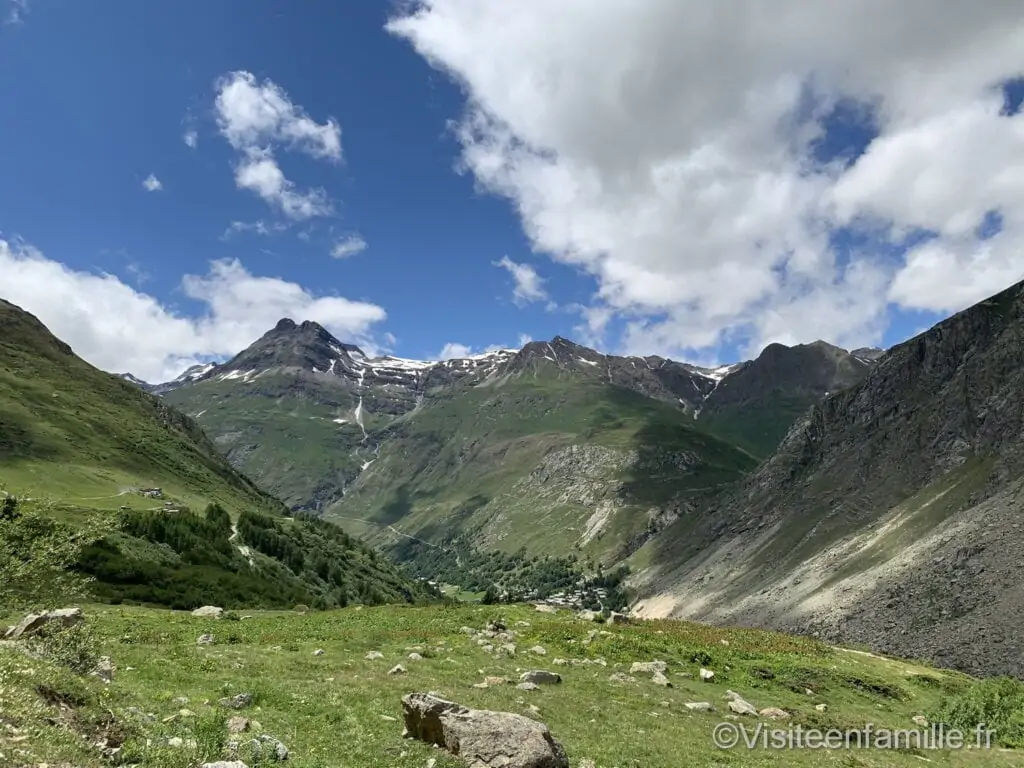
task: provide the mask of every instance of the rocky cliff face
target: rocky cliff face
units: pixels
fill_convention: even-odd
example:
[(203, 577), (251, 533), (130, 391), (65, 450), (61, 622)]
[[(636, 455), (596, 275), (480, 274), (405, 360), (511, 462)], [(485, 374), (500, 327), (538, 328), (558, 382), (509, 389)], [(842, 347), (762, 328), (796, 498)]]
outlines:
[(1012, 617), (1024, 610), (1024, 596), (1017, 554), (1024, 543), (1019, 492), (1024, 465), (1024, 365), (1024, 287), (1018, 285), (953, 317), (883, 355), (863, 381), (828, 397), (795, 424), (770, 459), (699, 519), (679, 520), (661, 535), (650, 553), (659, 566), (646, 572), (640, 611), (817, 632), (832, 638), (864, 641), (903, 655), (918, 655), (977, 672), (1024, 672), (1024, 640), (1012, 632)]

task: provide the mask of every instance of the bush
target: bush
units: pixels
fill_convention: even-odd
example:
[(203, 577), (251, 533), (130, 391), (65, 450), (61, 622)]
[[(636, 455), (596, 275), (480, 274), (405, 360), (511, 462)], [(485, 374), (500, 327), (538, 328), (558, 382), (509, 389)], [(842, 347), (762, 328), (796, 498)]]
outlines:
[(98, 644), (92, 631), (83, 623), (78, 623), (65, 627), (31, 636), (25, 641), (30, 652), (69, 669), (78, 674), (86, 675), (95, 669), (99, 660)]
[(979, 726), (994, 734), (993, 741), (1005, 747), (1014, 748), (1024, 747), (1024, 683), (1011, 678), (998, 678), (979, 682), (962, 693), (945, 699), (940, 704), (938, 711), (930, 714), (929, 719), (960, 730), (967, 734), (974, 733)]

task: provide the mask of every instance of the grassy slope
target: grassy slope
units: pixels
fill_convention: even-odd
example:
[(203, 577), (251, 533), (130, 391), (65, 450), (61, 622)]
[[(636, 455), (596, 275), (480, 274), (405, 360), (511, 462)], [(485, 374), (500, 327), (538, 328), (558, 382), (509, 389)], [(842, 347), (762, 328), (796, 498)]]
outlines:
[[(472, 707), (517, 712), (543, 720), (566, 748), (574, 768), (586, 757), (600, 766), (846, 766), (853, 768), (931, 764), (954, 767), (1020, 765), (1019, 753), (996, 750), (933, 751), (856, 749), (848, 751), (736, 749), (726, 752), (712, 746), (712, 729), (725, 720), (723, 693), (732, 688), (758, 707), (779, 706), (794, 714), (793, 723), (813, 728), (917, 728), (911, 717), (936, 711), (942, 698), (978, 684), (961, 674), (932, 670), (913, 663), (831, 648), (815, 641), (750, 630), (729, 630), (681, 622), (654, 622), (603, 628), (563, 613), (554, 617), (520, 607), (491, 608), (468, 605), (446, 608), (353, 608), (317, 614), (261, 613), (244, 622), (214, 621), (149, 609), (86, 608), (101, 653), (109, 655), (119, 669), (108, 687), (0, 645), (0, 712), (20, 730), (0, 733), (0, 752), (26, 763), (67, 761), (87, 768), (105, 764), (77, 731), (94, 736), (108, 711), (116, 718), (105, 730), (126, 733), (123, 760), (168, 768), (185, 768), (220, 757), (228, 712), (215, 706), (218, 698), (246, 691), (255, 695), (254, 706), (240, 713), (260, 723), (259, 733), (272, 734), (288, 746), (293, 768), (405, 766), (419, 768), (435, 757), (437, 768), (461, 765), (445, 753), (402, 738), (400, 698), (408, 692), (432, 690)], [(478, 629), (498, 614), (517, 632), (518, 656), (497, 661), (459, 630), (464, 624)], [(511, 685), (478, 689), (471, 686), (488, 674), (517, 679), (519, 669), (558, 669), (564, 683), (533, 692), (518, 691)], [(673, 688), (657, 687), (638, 674), (636, 683), (609, 682), (609, 674), (652, 659), (666, 660)], [(553, 666), (555, 658), (605, 658), (607, 666)], [(711, 701), (719, 712), (688, 712), (685, 702)], [(39, 691), (73, 702), (62, 711), (45, 703)], [(694, 678), (701, 665), (717, 670), (716, 680), (708, 684)], [(165, 746), (170, 737), (197, 740), (195, 748)], [(586, 647), (581, 642), (592, 629), (612, 630)], [(218, 639), (214, 646), (196, 646), (195, 638), (209, 631)], [(410, 670), (406, 676), (387, 676), (386, 671), (400, 661)], [(422, 662), (405, 659), (414, 645), (426, 649)], [(362, 658), (370, 650), (380, 650), (385, 658), (370, 663)], [(538, 644), (548, 649), (545, 657), (532, 656), (526, 649)], [(751, 731), (757, 720), (745, 718)]]
[[(350, 392), (336, 385), (334, 379), (305, 376), (298, 387), (294, 375), (271, 373), (248, 382), (237, 380), (207, 381), (170, 391), (164, 396), (167, 402), (192, 415), (215, 440), (232, 464), (259, 481), (261, 486), (291, 506), (300, 505), (317, 498), (336, 499), (341, 488), (355, 477), (366, 458), (359, 455), (363, 433), (352, 415), (356, 404)], [(336, 423), (334, 419), (345, 419), (345, 424)]]
[[(692, 420), (664, 403), (594, 381), (548, 376), (513, 376), (493, 385), (473, 387), (434, 401), (393, 424), (381, 438), (381, 453), (341, 502), (329, 508), (327, 515), (356, 532), (382, 541), (395, 538), (394, 529), (430, 540), (469, 531), (480, 545), (513, 551), (525, 546), (534, 554), (564, 554), (573, 550), (597, 504), (611, 502), (620, 506), (607, 522), (604, 535), (587, 544), (583, 551), (599, 556), (616, 556), (648, 523), (647, 511), (677, 498), (683, 499), (705, 493), (738, 478), (755, 464), (751, 456), (694, 427)], [(573, 445), (594, 446), (596, 456), (552, 463), (543, 482), (528, 479), (546, 456)], [(694, 470), (682, 471), (671, 464), (672, 455), (692, 451), (703, 460)]]
[(47, 498), (72, 512), (77, 508), (153, 507), (153, 501), (123, 491), (131, 487), (162, 487), (165, 494), (197, 507), (216, 501), (232, 512), (254, 507), (278, 510), (281, 505), (232, 469), (195, 424), (132, 385), (87, 364), (56, 339), (34, 318), (0, 299), (0, 484), (13, 493)]

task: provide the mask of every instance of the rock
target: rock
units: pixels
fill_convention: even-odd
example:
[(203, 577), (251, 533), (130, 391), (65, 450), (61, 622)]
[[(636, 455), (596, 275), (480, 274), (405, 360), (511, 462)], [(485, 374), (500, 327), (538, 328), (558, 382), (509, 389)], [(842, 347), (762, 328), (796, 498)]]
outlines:
[(557, 614), (558, 610), (557, 607), (547, 604), (537, 604), (535, 607), (538, 612), (553, 614)]
[(592, 622), (596, 621), (600, 617), (599, 613), (589, 610), (585, 610), (579, 612), (577, 616), (580, 620), (588, 622)]
[(664, 674), (667, 669), (667, 663), (662, 661), (653, 661), (649, 662), (635, 662), (630, 666), (629, 674), (658, 673)]
[(218, 703), (222, 706), (232, 709), (241, 709), (251, 705), (253, 698), (252, 694), (248, 693), (240, 693), (232, 697), (227, 697), (219, 699)]
[(47, 630), (57, 627), (68, 627), (85, 619), (80, 608), (70, 608), (58, 609), (37, 614), (27, 614), (19, 623), (8, 629), (4, 635), (4, 639), (13, 640), (42, 633)]
[(729, 709), (735, 713), (741, 715), (745, 715), (758, 716), (758, 710), (750, 703), (745, 700), (733, 691), (727, 691), (724, 697), (728, 700)]
[(99, 658), (96, 666), (93, 670), (91, 674), (106, 683), (112, 682), (115, 670), (115, 668), (110, 657), (104, 656)]
[(922, 727), (927, 727), (929, 724), (929, 722), (925, 716), (921, 715), (916, 715), (911, 719), (914, 723)]
[(504, 677), (493, 676), (485, 677), (484, 682), (489, 686), (498, 686), (508, 684), (509, 681)]
[(501, 632), (506, 631), (507, 627), (503, 619), (498, 619), (488, 622), (486, 628), (490, 631), (497, 632)]
[(559, 684), (562, 680), (559, 674), (544, 670), (532, 670), (520, 674), (520, 682), (527, 682), (537, 684)]
[(636, 678), (622, 672), (617, 672), (610, 675), (609, 679), (611, 682), (624, 683), (634, 683), (638, 682)]
[(715, 675), (713, 671), (703, 668), (701, 668), (699, 672), (699, 676), (702, 681), (710, 682), (714, 679)]
[(685, 708), (691, 711), (708, 712), (713, 712), (715, 707), (709, 702), (689, 702), (684, 704)]
[(497, 649), (498, 652), (510, 656), (516, 656), (516, 645), (511, 643), (506, 644), (500, 645)]
[(537, 684), (532, 682), (525, 681), (520, 683), (515, 687), (519, 690), (530, 691), (537, 690), (541, 687)]
[(596, 764), (593, 760), (588, 758), (584, 758), (578, 763), (578, 768), (596, 768)]
[(412, 661), (416, 661), (423, 660), (423, 656), (419, 653), (413, 652), (408, 655), (408, 659)]
[(815, 706), (815, 710), (819, 712), (823, 712), (827, 710), (827, 704), (823, 703), (821, 703)]
[(387, 675), (399, 675), (404, 674), (408, 671), (406, 669), (403, 665), (399, 664), (388, 671)]
[(760, 710), (759, 715), (762, 717), (773, 720), (780, 720), (787, 719), (791, 717), (790, 713), (777, 707), (770, 707), (768, 708), (764, 708)]
[(230, 761), (219, 761), (204, 763), (199, 768), (248, 768), (247, 764), (238, 760), (234, 760)]
[(179, 737), (172, 737), (167, 740), (167, 745), (172, 748), (180, 748), (184, 747), (184, 740)]
[(196, 643), (198, 645), (209, 645), (214, 643), (215, 639), (213, 635), (208, 633), (204, 633), (197, 638)]
[(469, 635), (475, 635), (477, 631), (467, 626), (463, 626), (459, 629), (461, 633)]
[(613, 624), (628, 624), (630, 621), (629, 617), (625, 614), (615, 612), (611, 612), (608, 619), (608, 623)]
[(285, 745), (279, 740), (269, 735), (262, 735), (257, 739), (252, 740), (253, 754), (259, 763), (265, 756), (272, 761), (284, 761), (288, 759), (289, 751)]
[(369, 661), (382, 659), (384, 658), (384, 654), (378, 651), (371, 651), (366, 654), (364, 658)]
[(177, 697), (172, 700), (172, 704), (181, 707), (186, 706), (189, 702), (188, 697), (180, 696), (182, 697)]
[(233, 716), (227, 722), (227, 729), (230, 734), (236, 734), (243, 733), (249, 730), (251, 726), (251, 723), (249, 719), (241, 716)]
[(537, 645), (529, 649), (531, 653), (538, 655), (546, 655), (547, 652), (545, 648), (539, 645)]
[(669, 687), (673, 687), (671, 682), (662, 672), (655, 671), (652, 676), (651, 681), (655, 684), (660, 686)]
[(484, 710), (472, 710), (429, 693), (412, 693), (402, 698), (406, 735), (443, 748), (460, 758), (474, 768), (569, 768), (569, 761), (562, 746), (554, 739), (546, 725), (519, 714)]
[(321, 656), (325, 653), (323, 649), (317, 649), (313, 651), (313, 655), (316, 656)]
[(221, 619), (224, 612), (223, 608), (212, 606), (203, 606), (192, 611), (192, 616), (196, 617), (217, 619)]

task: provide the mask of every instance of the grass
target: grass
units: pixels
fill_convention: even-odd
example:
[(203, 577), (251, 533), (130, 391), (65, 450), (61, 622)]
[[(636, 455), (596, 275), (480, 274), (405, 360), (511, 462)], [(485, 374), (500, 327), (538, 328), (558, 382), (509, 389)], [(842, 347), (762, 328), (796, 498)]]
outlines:
[[(918, 766), (923, 758), (941, 766), (1019, 765), (1019, 755), (995, 750), (913, 751), (718, 750), (711, 741), (712, 728), (724, 720), (724, 690), (733, 689), (759, 707), (780, 706), (793, 714), (793, 722), (809, 727), (915, 728), (911, 717), (936, 710), (945, 696), (980, 685), (962, 675), (924, 668), (912, 663), (835, 650), (812, 640), (750, 630), (733, 630), (669, 621), (605, 627), (581, 621), (569, 614), (547, 615), (519, 606), (355, 607), (323, 613), (259, 612), (246, 621), (208, 620), (162, 610), (86, 606), (87, 624), (96, 641), (95, 653), (111, 656), (118, 670), (108, 686), (45, 661), (26, 657), (11, 645), (0, 645), (0, 719), (8, 729), (0, 734), (0, 763), (67, 762), (84, 767), (106, 765), (93, 744), (102, 732), (121, 744), (121, 762), (181, 768), (219, 757), (227, 738), (220, 698), (244, 692), (254, 694), (253, 706), (239, 713), (260, 723), (255, 735), (270, 734), (288, 747), (293, 768), (421, 766), (434, 757), (438, 768), (459, 765), (443, 752), (402, 739), (400, 699), (407, 692), (432, 690), (472, 707), (518, 712), (544, 721), (566, 748), (574, 767), (587, 757), (602, 768), (692, 766)], [(499, 614), (517, 634), (518, 656), (499, 660), (486, 653), (460, 627), (480, 628)], [(509, 685), (479, 689), (471, 687), (489, 674), (516, 679), (520, 669), (553, 668), (563, 675), (563, 684), (528, 693)], [(635, 661), (666, 660), (673, 688), (659, 688), (639, 674), (635, 683), (612, 683), (608, 676)], [(608, 666), (554, 666), (554, 658), (603, 658)], [(689, 712), (683, 705), (692, 701), (712, 701), (719, 712)], [(695, 676), (701, 665), (716, 670), (715, 682), (702, 682)], [(197, 646), (195, 638), (206, 631), (215, 635), (215, 645)], [(586, 646), (583, 642), (593, 628), (611, 632)], [(387, 670), (401, 661), (409, 674), (389, 677)], [(547, 649), (547, 656), (532, 656), (526, 649), (538, 644)], [(412, 648), (424, 649), (421, 662), (406, 659)], [(370, 650), (383, 652), (383, 660), (365, 661)], [(185, 748), (166, 746), (174, 736), (186, 742)]]
[(281, 504), (258, 489), (251, 481), (234, 471), (196, 424), (132, 385), (85, 363), (29, 314), (0, 299), (0, 486), (12, 493), (44, 498), (55, 503), (109, 508), (126, 503), (117, 496), (128, 487), (164, 487), (187, 502), (201, 498), (208, 502), (218, 502), (234, 513), (246, 508), (281, 509)]
[[(328, 508), (326, 516), (379, 544), (395, 541), (398, 531), (436, 542), (440, 535), (472, 534), (480, 548), (514, 551), (525, 545), (534, 554), (564, 555), (578, 550), (606, 563), (621, 558), (628, 543), (648, 527), (648, 511), (672, 500), (706, 492), (739, 478), (756, 464), (752, 456), (694, 427), (692, 419), (671, 406), (631, 391), (590, 380), (525, 375), (488, 386), (473, 387), (428, 401), (421, 409), (392, 423), (381, 437), (380, 456), (359, 478), (342, 501)], [(581, 542), (597, 500), (605, 498), (614, 506), (603, 535)], [(700, 462), (688, 470), (672, 464), (675, 456), (697, 456)], [(572, 446), (585, 446), (590, 453), (580, 459), (564, 454)], [(535, 470), (546, 473), (543, 482), (530, 479)]]

